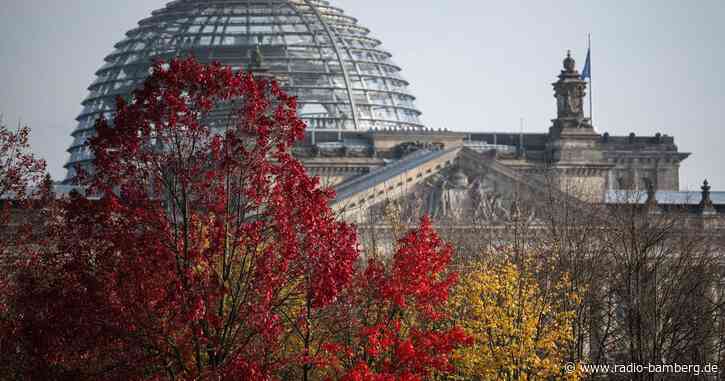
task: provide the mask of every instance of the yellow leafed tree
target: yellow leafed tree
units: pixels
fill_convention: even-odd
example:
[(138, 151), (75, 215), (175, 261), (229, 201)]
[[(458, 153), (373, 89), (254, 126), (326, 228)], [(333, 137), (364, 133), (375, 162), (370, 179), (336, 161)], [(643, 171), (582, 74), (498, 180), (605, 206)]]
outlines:
[(573, 311), (563, 310), (564, 306), (578, 303), (577, 297), (566, 292), (567, 279), (560, 280), (550, 287), (543, 289), (526, 264), (517, 265), (509, 260), (499, 261), (483, 261), (472, 264), (469, 274), (463, 275), (452, 299), (451, 306), (454, 310), (457, 321), (474, 340), (474, 345), (458, 350), (456, 367), (461, 378), (467, 380), (494, 380), (527, 381), (557, 379), (576, 380), (581, 378), (581, 374), (566, 374), (565, 369), (567, 348), (573, 339), (571, 324), (575, 316)]

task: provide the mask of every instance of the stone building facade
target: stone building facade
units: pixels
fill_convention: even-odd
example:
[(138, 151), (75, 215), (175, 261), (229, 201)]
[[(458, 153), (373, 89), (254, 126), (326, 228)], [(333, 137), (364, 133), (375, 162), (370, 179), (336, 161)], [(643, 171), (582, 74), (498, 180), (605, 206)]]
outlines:
[[(564, 194), (584, 202), (612, 204), (623, 202), (626, 193), (630, 203), (634, 194), (640, 203), (653, 197), (664, 205), (699, 205), (702, 198), (700, 193), (681, 192), (679, 188), (679, 165), (690, 155), (679, 151), (673, 137), (659, 133), (653, 136), (615, 136), (598, 132), (584, 113), (583, 106), (587, 84), (580, 76), (573, 58), (568, 53), (553, 88), (557, 106), (557, 114), (548, 131), (540, 133), (470, 133), (428, 129), (373, 129), (363, 132), (308, 131), (305, 141), (295, 146), (295, 153), (312, 175), (320, 176), (325, 184), (337, 188), (335, 208), (345, 211), (347, 217), (359, 223), (366, 210), (394, 199), (415, 199), (413, 203), (422, 209), (417, 212), (439, 216), (458, 207), (464, 210), (474, 210), (493, 197), (504, 198), (516, 189), (527, 189), (533, 195), (552, 183)], [(725, 192), (712, 192), (707, 189), (716, 217), (725, 211)]]

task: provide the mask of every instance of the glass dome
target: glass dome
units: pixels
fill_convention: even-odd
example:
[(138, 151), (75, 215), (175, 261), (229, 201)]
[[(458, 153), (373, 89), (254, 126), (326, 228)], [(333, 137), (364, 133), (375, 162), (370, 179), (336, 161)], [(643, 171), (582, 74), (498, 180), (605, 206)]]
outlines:
[(73, 177), (75, 165), (87, 163), (92, 157), (86, 141), (94, 134), (94, 122), (102, 114), (111, 116), (116, 96), (127, 94), (140, 85), (148, 73), (152, 58), (193, 55), (202, 62), (218, 61), (237, 70), (246, 70), (258, 48), (264, 58), (264, 68), (282, 83), (288, 93), (297, 96), (300, 116), (312, 130), (366, 130), (370, 129), (405, 130), (423, 128), (407, 83), (400, 75), (401, 69), (391, 61), (391, 54), (382, 49), (380, 41), (370, 36), (370, 31), (325, 0), (175, 0), (138, 23), (138, 27), (126, 33), (126, 38), (115, 45), (115, 50), (105, 58), (105, 64), (96, 72), (97, 78), (89, 87), (90, 95), (82, 102), (83, 110), (77, 119), (78, 125), (72, 135), (74, 139), (69, 151), (70, 158), (66, 165), (69, 179)]

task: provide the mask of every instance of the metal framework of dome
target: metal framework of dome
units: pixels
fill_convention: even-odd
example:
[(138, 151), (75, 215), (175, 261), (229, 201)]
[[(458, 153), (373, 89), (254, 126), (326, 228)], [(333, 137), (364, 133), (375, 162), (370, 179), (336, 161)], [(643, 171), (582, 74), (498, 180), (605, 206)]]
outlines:
[(105, 58), (105, 64), (96, 72), (97, 78), (89, 87), (90, 95), (82, 102), (83, 110), (77, 119), (78, 125), (72, 135), (74, 139), (69, 151), (70, 158), (66, 165), (69, 179), (73, 177), (75, 165), (86, 163), (93, 158), (86, 142), (94, 133), (94, 122), (101, 115), (112, 116), (116, 95), (127, 95), (144, 81), (153, 59), (192, 55), (202, 62), (218, 61), (237, 70), (246, 70), (257, 54), (262, 53), (266, 72), (278, 79), (289, 93), (298, 97), (299, 113), (310, 129), (332, 131), (381, 129), (388, 130), (423, 129), (407, 82), (399, 74), (401, 69), (391, 61), (391, 54), (382, 49), (380, 41), (370, 36), (370, 31), (328, 1), (314, 0), (177, 0), (154, 12), (126, 34), (126, 38), (115, 45), (116, 50)]

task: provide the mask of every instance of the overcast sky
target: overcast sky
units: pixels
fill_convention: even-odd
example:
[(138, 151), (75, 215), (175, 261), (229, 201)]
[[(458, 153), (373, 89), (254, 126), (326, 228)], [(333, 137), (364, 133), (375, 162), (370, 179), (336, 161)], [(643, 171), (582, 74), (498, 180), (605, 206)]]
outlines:
[[(586, 52), (586, 34), (592, 32), (593, 46), (594, 125), (600, 133), (650, 135), (658, 132), (674, 136), (681, 151), (693, 153), (681, 168), (682, 189), (698, 189), (704, 177), (710, 179), (714, 189), (725, 190), (725, 48), (725, 0), (664, 1), (462, 0), (331, 0), (380, 38), (410, 83), (428, 127), (465, 131), (519, 131), (519, 118), (525, 118), (525, 132), (546, 132), (555, 113), (555, 102), (550, 84), (555, 80), (567, 48), (582, 65)], [(33, 128), (32, 148), (48, 161), (53, 178), (62, 180), (70, 137), (81, 102), (103, 58), (135, 23), (166, 3), (162, 0), (0, 0), (0, 108), (8, 125), (15, 125), (19, 118)]]

